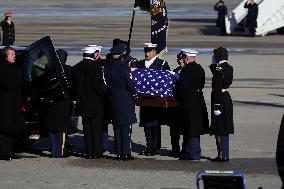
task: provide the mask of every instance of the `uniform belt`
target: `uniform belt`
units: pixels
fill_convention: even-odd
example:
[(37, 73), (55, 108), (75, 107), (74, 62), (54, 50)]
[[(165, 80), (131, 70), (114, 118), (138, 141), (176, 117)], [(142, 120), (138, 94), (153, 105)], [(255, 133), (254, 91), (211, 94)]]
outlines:
[(222, 92), (227, 92), (229, 90), (225, 89), (222, 89)]

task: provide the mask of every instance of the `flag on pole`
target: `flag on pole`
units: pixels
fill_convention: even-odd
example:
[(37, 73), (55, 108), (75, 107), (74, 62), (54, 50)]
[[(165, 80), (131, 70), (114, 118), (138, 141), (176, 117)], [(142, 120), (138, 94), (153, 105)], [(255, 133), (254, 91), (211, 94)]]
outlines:
[(157, 51), (158, 55), (161, 51), (167, 51), (167, 41), (168, 25), (168, 21), (166, 5), (164, 1), (165, 0), (135, 0), (135, 4), (134, 6), (135, 8), (139, 8), (142, 10), (150, 12), (151, 18), (151, 43), (157, 44)]

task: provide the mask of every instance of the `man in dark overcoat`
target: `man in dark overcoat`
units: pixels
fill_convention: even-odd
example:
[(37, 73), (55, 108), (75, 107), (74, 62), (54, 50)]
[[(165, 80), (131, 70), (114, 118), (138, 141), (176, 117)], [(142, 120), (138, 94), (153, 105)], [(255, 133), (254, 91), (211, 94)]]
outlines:
[[(43, 125), (45, 130), (48, 131), (50, 139), (51, 145), (51, 158), (60, 158), (65, 157), (66, 154), (65, 149), (66, 140), (66, 136), (71, 129), (71, 101), (70, 92), (68, 89), (64, 90), (64, 94), (65, 98), (57, 102), (52, 103), (45, 106), (45, 112), (43, 118)], [(70, 74), (70, 70), (67, 69), (70, 67), (64, 66), (66, 59), (64, 63), (64, 57), (67, 52), (62, 49), (58, 49), (56, 52), (59, 58), (62, 67), (64, 71), (63, 74), (67, 73), (66, 78)], [(44, 74), (49, 74), (46, 70)], [(51, 74), (55, 74), (56, 73), (49, 73)], [(51, 71), (55, 72), (55, 70)]]
[(78, 110), (78, 114), (82, 117), (84, 135), (86, 150), (86, 159), (99, 159), (102, 155), (103, 127), (104, 115), (105, 111), (104, 109), (106, 92), (106, 88), (103, 77), (102, 66), (103, 61), (101, 58), (101, 51), (102, 47), (95, 45), (91, 45), (83, 49), (83, 60), (74, 66), (73, 78), (72, 87), (75, 92), (73, 92), (76, 101), (77, 101), (76, 105)]
[(113, 57), (111, 62), (107, 65), (104, 68), (105, 81), (106, 81), (111, 108), (111, 115), (112, 123), (114, 127), (114, 132), (116, 155), (119, 160), (132, 160), (134, 159), (131, 154), (131, 144), (132, 124), (137, 122), (136, 118), (134, 100), (134, 96), (136, 92), (133, 81), (130, 76), (130, 68), (126, 59), (123, 59), (123, 53), (126, 47), (122, 44), (118, 44), (111, 48), (110, 51)]
[(180, 80), (178, 86), (178, 99), (180, 103), (180, 112), (182, 123), (182, 128), (183, 132), (184, 142), (181, 158), (179, 159), (192, 160), (199, 160), (201, 156), (200, 139), (200, 135), (209, 133), (209, 126), (208, 115), (206, 106), (202, 90), (203, 90), (205, 82), (205, 73), (203, 69), (200, 65), (195, 62), (197, 51), (190, 49), (182, 49), (185, 53), (184, 61), (185, 65), (180, 74)]
[[(161, 114), (161, 108), (149, 107), (141, 106), (140, 109), (140, 127), (144, 127), (144, 129), (146, 140), (146, 149), (139, 154), (149, 156), (154, 156), (156, 153), (158, 147), (160, 131), (161, 127), (160, 121), (159, 119), (163, 116), (159, 115)], [(136, 67), (139, 68), (146, 68), (155, 69), (166, 70), (170, 70), (170, 68), (167, 61), (158, 58), (156, 50), (157, 46), (156, 44), (150, 43), (145, 43), (144, 45), (145, 59), (142, 60), (137, 63)]]
[(218, 154), (219, 155), (215, 158), (210, 161), (217, 162), (224, 162), (229, 161), (229, 134), (234, 134), (233, 113), (233, 106), (231, 97), (228, 89), (232, 83), (233, 79), (233, 67), (228, 64), (228, 52), (226, 48), (220, 47), (214, 50), (214, 54), (212, 60), (215, 62), (210, 65), (211, 71), (213, 75), (212, 80), (211, 108), (211, 119), (210, 134), (215, 135)]
[(258, 9), (258, 6), (256, 2), (255, 4), (255, 0), (250, 0), (244, 4), (244, 8), (247, 8), (248, 10), (248, 12), (246, 18), (246, 25), (249, 30), (249, 36), (254, 37), (255, 37), (255, 34), (257, 26)]
[(282, 182), (282, 186), (281, 189), (284, 189), (284, 116), (283, 114), (282, 120), (280, 126), (278, 137), (276, 152), (276, 161), (278, 169), (278, 173), (280, 177)]
[(15, 28), (14, 23), (11, 19), (12, 13), (10, 12), (5, 12), (4, 15), (5, 18), (0, 24), (2, 28), (3, 34), (2, 45), (5, 46), (12, 46), (14, 44), (15, 38)]
[(218, 13), (218, 16), (216, 22), (216, 27), (219, 27), (220, 29), (220, 35), (226, 35), (226, 31), (225, 18), (227, 14), (227, 7), (226, 7), (224, 2), (223, 0), (219, 0), (215, 5), (214, 7), (215, 11), (219, 12)]
[(21, 113), (21, 84), (19, 75), (19, 71), (14, 63), (15, 61), (15, 51), (10, 47), (5, 47), (2, 51), (2, 55), (0, 65), (0, 126), (0, 159), (3, 160), (19, 159), (20, 157), (15, 155), (13, 152), (13, 136), (25, 131), (23, 119)]

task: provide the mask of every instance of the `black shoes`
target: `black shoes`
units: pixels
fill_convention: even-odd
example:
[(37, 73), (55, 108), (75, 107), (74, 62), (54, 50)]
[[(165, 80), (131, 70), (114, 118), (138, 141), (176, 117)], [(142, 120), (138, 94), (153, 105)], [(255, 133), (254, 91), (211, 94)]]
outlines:
[(21, 159), (22, 157), (17, 155), (13, 153), (9, 154), (11, 155), (6, 155), (0, 156), (0, 160), (12, 161), (10, 160), (14, 159)]
[(156, 155), (156, 153), (155, 152), (151, 152), (151, 151), (146, 150), (141, 152), (140, 151), (139, 155), (152, 156)]
[(134, 160), (135, 159), (131, 154), (128, 154), (124, 155), (117, 155), (117, 160), (121, 160), (126, 161)]
[(0, 156), (0, 160), (11, 161), (13, 159), (9, 156)]
[(167, 155), (170, 157), (179, 158), (180, 156), (180, 152), (176, 151), (172, 151)]
[(218, 157), (215, 158), (210, 160), (212, 162), (228, 162), (229, 160), (229, 158), (223, 158), (218, 156)]
[(85, 159), (99, 159), (103, 156), (99, 155), (87, 155), (86, 154)]

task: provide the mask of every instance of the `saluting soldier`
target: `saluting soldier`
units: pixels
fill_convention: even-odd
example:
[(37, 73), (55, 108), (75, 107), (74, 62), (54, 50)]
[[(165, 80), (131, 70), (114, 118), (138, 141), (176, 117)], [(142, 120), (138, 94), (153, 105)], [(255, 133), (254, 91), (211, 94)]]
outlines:
[[(140, 107), (140, 127), (144, 127), (144, 129), (146, 140), (146, 149), (139, 154), (149, 156), (154, 156), (156, 153), (157, 149), (159, 146), (160, 126), (161, 109), (160, 108), (150, 107), (142, 107), (144, 106)], [(170, 68), (167, 61), (158, 58), (156, 48), (157, 48), (157, 44), (149, 43), (145, 43), (144, 45), (145, 59), (142, 60), (137, 63), (136, 67), (139, 68), (146, 68), (155, 69), (166, 70), (170, 70)]]
[(104, 122), (106, 88), (103, 77), (102, 67), (103, 61), (101, 58), (101, 51), (102, 47), (95, 45), (90, 45), (83, 50), (83, 60), (74, 66), (74, 75), (73, 85), (75, 100), (77, 101), (76, 105), (78, 110), (78, 114), (83, 117), (82, 118), (83, 127), (85, 143), (87, 153), (86, 155), (86, 159), (99, 159), (102, 155), (103, 129), (103, 120)]
[(214, 7), (215, 11), (219, 12), (218, 13), (218, 16), (216, 22), (216, 27), (219, 27), (220, 29), (220, 35), (226, 35), (226, 31), (225, 18), (227, 14), (227, 7), (226, 7), (224, 2), (223, 0), (219, 0), (215, 5)]
[(125, 50), (125, 46), (122, 44), (118, 44), (110, 49), (112, 55), (112, 59), (109, 64), (104, 66), (104, 71), (105, 81), (106, 81), (111, 108), (111, 115), (112, 123), (114, 127), (115, 149), (118, 160), (133, 160), (134, 158), (131, 154), (131, 142), (132, 124), (137, 122), (135, 111), (134, 99), (133, 98), (136, 93), (135, 87), (130, 75), (130, 68), (126, 59), (123, 59), (123, 53)]
[(231, 97), (227, 89), (229, 88), (232, 83), (233, 79), (233, 67), (228, 64), (228, 52), (226, 48), (221, 47), (214, 49), (213, 62), (210, 66), (210, 69), (213, 75), (212, 80), (211, 108), (211, 119), (210, 134), (215, 135), (218, 154), (218, 156), (210, 161), (214, 162), (225, 162), (229, 161), (229, 134), (234, 134), (233, 113), (233, 106)]
[(14, 44), (15, 38), (15, 30), (14, 23), (11, 19), (12, 15), (12, 12), (5, 12), (4, 15), (5, 18), (4, 19), (0, 24), (2, 28), (3, 34), (2, 45), (5, 46), (12, 46)]
[(200, 135), (209, 133), (209, 126), (208, 115), (206, 106), (202, 90), (204, 88), (205, 80), (205, 73), (201, 65), (197, 64), (195, 60), (198, 52), (192, 49), (184, 49), (185, 54), (184, 61), (185, 65), (180, 74), (180, 79), (178, 89), (178, 97), (180, 104), (180, 111), (182, 122), (182, 126), (184, 141), (182, 152), (180, 159), (185, 160), (199, 160), (201, 156), (200, 139)]
[(246, 25), (249, 30), (249, 36), (251, 37), (255, 37), (255, 34), (257, 26), (258, 9), (258, 6), (256, 2), (255, 4), (255, 0), (248, 0), (243, 7), (248, 9), (248, 12), (246, 18)]

